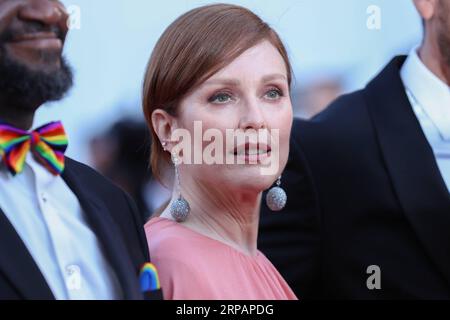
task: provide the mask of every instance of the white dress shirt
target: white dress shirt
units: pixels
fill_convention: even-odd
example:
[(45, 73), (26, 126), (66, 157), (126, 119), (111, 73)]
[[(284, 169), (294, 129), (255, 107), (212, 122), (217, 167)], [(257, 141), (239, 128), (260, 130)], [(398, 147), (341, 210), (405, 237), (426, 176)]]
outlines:
[(401, 77), (406, 89), (408, 97), (425, 135), (434, 152), (437, 164), (449, 191), (450, 191), (450, 87), (429, 70), (420, 59), (418, 55), (418, 48), (413, 48), (401, 70)]
[(2, 161), (0, 165), (0, 206), (29, 251), (47, 282), (55, 298), (59, 300), (91, 300), (95, 299), (106, 300), (121, 298), (121, 293), (116, 276), (103, 255), (99, 241), (88, 225), (78, 200), (60, 176), (55, 177), (44, 167), (35, 161), (32, 156), (28, 155), (24, 171), (20, 174), (13, 176), (8, 172)]

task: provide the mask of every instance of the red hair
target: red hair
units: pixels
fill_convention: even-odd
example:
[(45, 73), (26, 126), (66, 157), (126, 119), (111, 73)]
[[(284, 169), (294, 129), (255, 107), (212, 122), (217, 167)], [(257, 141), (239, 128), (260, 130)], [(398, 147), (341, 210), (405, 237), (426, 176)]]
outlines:
[(146, 70), (143, 89), (143, 110), (152, 134), (152, 140), (151, 163), (154, 176), (160, 178), (161, 165), (168, 163), (170, 156), (163, 150), (152, 124), (152, 115), (155, 110), (160, 109), (164, 110), (175, 117), (181, 100), (194, 89), (234, 60), (247, 50), (265, 40), (269, 41), (280, 53), (286, 65), (289, 86), (292, 79), (292, 70), (286, 49), (278, 35), (271, 27), (255, 14), (246, 8), (234, 5), (222, 4), (216, 4), (196, 8), (182, 15), (167, 28), (155, 46)]

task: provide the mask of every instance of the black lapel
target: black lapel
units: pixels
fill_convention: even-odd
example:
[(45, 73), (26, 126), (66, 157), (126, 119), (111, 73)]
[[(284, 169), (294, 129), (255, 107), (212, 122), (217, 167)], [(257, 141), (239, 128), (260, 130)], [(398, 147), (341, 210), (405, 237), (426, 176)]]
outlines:
[(55, 299), (46, 281), (28, 250), (20, 237), (2, 210), (0, 208), (0, 270), (20, 294), (20, 298), (32, 300), (53, 300)]
[(391, 177), (393, 185), (404, 211), (419, 239), (432, 259), (450, 284), (450, 196), (439, 170), (432, 150), (413, 111), (405, 91), (400, 75), (400, 69), (407, 57), (397, 57), (370, 83), (364, 91), (365, 97), (377, 134), (386, 165)]
[(105, 204), (100, 199), (96, 198), (94, 193), (89, 191), (88, 187), (89, 181), (82, 183), (78, 177), (71, 171), (70, 160), (66, 162), (66, 167), (62, 176), (64, 180), (77, 197), (80, 203), (93, 231), (97, 236), (101, 244), (107, 258), (116, 274), (122, 289), (124, 295), (124, 299), (140, 300), (143, 298), (140, 291), (137, 272), (130, 259), (124, 244), (121, 240), (119, 228), (113, 220)]

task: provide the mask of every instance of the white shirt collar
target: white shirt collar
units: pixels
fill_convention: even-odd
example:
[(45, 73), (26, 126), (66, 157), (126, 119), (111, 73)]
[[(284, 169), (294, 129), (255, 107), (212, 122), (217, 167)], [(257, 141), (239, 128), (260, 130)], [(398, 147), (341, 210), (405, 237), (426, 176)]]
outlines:
[(418, 55), (418, 47), (415, 47), (410, 53), (401, 71), (401, 76), (406, 89), (412, 97), (421, 107), (436, 127), (443, 139), (450, 142), (450, 87), (429, 70), (420, 59)]

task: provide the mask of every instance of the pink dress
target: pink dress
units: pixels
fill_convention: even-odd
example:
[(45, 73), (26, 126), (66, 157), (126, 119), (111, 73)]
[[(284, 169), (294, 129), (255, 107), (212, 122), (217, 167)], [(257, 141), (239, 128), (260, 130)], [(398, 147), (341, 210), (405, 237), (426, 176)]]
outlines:
[(296, 300), (297, 298), (286, 282), (268, 259), (259, 250), (256, 256), (249, 256), (221, 242), (200, 234), (186, 227), (168, 219), (160, 218), (154, 218), (145, 225), (145, 229), (152, 261), (158, 269), (164, 298), (170, 300)]

